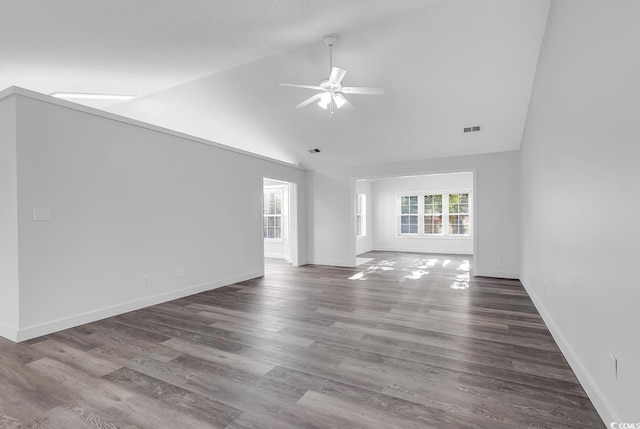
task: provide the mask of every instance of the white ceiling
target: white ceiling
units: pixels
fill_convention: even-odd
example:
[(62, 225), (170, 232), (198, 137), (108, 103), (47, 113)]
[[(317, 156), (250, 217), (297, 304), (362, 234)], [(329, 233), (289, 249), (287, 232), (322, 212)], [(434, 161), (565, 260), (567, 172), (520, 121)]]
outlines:
[(0, 89), (15, 85), (47, 94), (54, 92), (89, 92), (145, 95), (249, 62), (308, 44), (327, 32), (348, 30), (429, 3), (423, 0), (184, 0), (0, 0)]
[[(519, 149), (550, 0), (286, 0), (267, 2), (263, 0), (226, 1), (116, 0), (37, 0), (17, 2), (2, 0), (3, 10), (0, 20), (0, 87), (15, 85), (49, 94), (53, 91), (131, 93), (148, 96), (108, 108), (113, 112), (311, 168), (369, 164)], [(334, 65), (346, 68), (345, 86), (379, 86), (387, 89), (383, 96), (349, 96), (354, 110), (340, 110), (331, 118), (315, 104), (296, 111), (293, 106), (312, 94), (306, 90), (278, 87), (277, 82), (317, 83), (327, 75), (328, 53), (321, 37), (332, 32), (340, 36), (334, 51)], [(483, 132), (464, 135), (462, 127), (480, 124)], [(306, 150), (317, 147), (323, 152), (312, 156)]]

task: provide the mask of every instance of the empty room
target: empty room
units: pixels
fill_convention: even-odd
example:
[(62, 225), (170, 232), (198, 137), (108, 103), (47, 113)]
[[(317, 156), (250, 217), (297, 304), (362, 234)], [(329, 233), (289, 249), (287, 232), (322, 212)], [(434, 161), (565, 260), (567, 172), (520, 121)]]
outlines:
[(635, 246), (640, 240), (640, 204), (635, 188), (640, 182), (640, 147), (635, 136), (640, 112), (640, 2), (632, 0), (263, 0), (2, 1), (0, 30), (0, 428), (278, 428), (591, 428), (640, 429), (640, 350)]

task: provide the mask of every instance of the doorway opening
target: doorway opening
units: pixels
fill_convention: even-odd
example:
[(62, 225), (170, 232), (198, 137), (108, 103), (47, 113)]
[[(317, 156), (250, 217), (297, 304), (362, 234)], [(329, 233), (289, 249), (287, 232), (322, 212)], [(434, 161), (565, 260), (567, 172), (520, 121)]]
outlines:
[[(297, 184), (269, 178), (263, 178), (263, 235), (264, 257), (270, 261), (290, 264), (298, 267), (297, 224)], [(265, 268), (269, 267), (265, 263)]]

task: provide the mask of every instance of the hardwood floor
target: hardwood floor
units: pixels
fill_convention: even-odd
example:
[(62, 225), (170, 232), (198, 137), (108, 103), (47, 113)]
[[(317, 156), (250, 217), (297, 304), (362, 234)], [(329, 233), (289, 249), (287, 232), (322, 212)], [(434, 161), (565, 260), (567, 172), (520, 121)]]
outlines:
[(469, 277), (470, 258), (463, 256), (369, 252), (372, 261), (353, 269), (316, 266), (295, 267), (270, 259), (265, 278), (252, 280), (96, 322), (16, 345), (0, 338), (0, 428), (280, 428), (569, 428), (604, 427), (519, 281)]

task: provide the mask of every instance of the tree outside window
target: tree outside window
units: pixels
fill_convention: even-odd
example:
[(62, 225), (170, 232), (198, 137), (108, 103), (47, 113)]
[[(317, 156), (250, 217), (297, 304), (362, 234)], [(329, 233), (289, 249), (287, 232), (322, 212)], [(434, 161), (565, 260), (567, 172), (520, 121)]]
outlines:
[(442, 234), (442, 195), (424, 195), (424, 234)]
[(430, 193), (399, 196), (399, 235), (418, 235), (464, 236), (470, 235), (470, 214), (469, 193)]
[(449, 194), (449, 234), (454, 235), (469, 235), (469, 195), (465, 193), (463, 194)]

